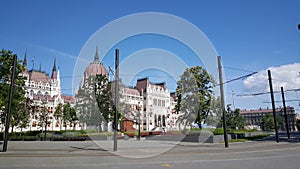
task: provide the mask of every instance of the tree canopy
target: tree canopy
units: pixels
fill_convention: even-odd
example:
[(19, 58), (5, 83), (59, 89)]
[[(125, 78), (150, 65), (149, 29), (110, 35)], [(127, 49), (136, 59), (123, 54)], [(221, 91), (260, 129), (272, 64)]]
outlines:
[(186, 126), (195, 123), (201, 128), (202, 128), (201, 124), (205, 122), (210, 111), (211, 104), (213, 91), (213, 85), (214, 81), (212, 77), (205, 69), (200, 66), (194, 66), (196, 67), (187, 68), (184, 72), (180, 79), (177, 83), (177, 87), (176, 91), (177, 95), (177, 104), (175, 108), (179, 114), (178, 121), (182, 123)]
[(231, 105), (227, 105), (226, 118), (226, 124), (229, 129), (242, 129), (245, 125), (245, 120), (243, 116), (241, 116), (240, 111), (240, 109), (231, 110), (233, 109), (231, 109)]
[[(14, 87), (13, 96), (12, 108), (10, 116), (11, 116), (10, 121), (11, 127), (18, 127), (22, 128), (27, 126), (25, 125), (28, 124), (29, 114), (28, 101), (25, 97), (25, 89), (24, 89), (26, 77), (22, 76), (21, 74), (24, 69), (23, 65), (22, 64), (22, 60), (17, 60), (15, 75)], [(4, 117), (8, 110), (8, 101), (10, 90), (10, 81), (12, 73), (13, 59), (16, 54), (13, 54), (12, 51), (2, 49), (0, 52), (0, 112), (2, 112), (2, 116), (1, 122), (4, 123)]]

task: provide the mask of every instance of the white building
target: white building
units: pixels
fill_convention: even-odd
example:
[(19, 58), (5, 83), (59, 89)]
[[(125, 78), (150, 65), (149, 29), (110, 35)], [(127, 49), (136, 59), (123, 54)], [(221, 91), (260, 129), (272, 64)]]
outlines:
[[(25, 53), (23, 65), (25, 68), (22, 74), (26, 78), (25, 85), (25, 97), (30, 99), (32, 108), (30, 114), (29, 124), (27, 128), (23, 129), (16, 128), (15, 131), (19, 131), (44, 130), (47, 118), (47, 130), (59, 130), (67, 128), (68, 129), (73, 129), (72, 124), (63, 121), (60, 114), (55, 114), (56, 107), (61, 104), (69, 103), (74, 106), (75, 100), (73, 96), (66, 96), (62, 95), (61, 90), (61, 85), (60, 74), (59, 69), (56, 68), (56, 60), (54, 60), (53, 68), (51, 73), (51, 77), (45, 72), (41, 70), (41, 65), (39, 70), (27, 70), (27, 62), (26, 53)], [(44, 112), (46, 119), (43, 120), (40, 115)]]
[(177, 114), (173, 112), (175, 105), (174, 98), (170, 96), (170, 91), (166, 88), (166, 83), (151, 83), (148, 78), (138, 79), (136, 85), (136, 89), (140, 92), (143, 99), (143, 113), (142, 117), (143, 121), (143, 130), (151, 131), (156, 130), (161, 130), (159, 131), (168, 130), (174, 130), (178, 129), (176, 122), (177, 118)]

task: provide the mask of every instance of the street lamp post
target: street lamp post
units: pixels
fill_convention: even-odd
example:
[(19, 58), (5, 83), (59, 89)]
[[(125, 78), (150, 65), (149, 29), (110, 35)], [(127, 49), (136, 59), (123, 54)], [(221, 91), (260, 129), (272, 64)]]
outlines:
[(141, 136), (140, 131), (140, 102), (138, 102), (138, 133), (137, 140), (140, 140)]

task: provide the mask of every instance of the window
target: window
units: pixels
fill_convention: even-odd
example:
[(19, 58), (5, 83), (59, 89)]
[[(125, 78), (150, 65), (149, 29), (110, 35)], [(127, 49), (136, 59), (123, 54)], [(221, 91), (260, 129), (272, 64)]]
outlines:
[(30, 90), (30, 96), (33, 96), (34, 92), (33, 90)]
[(38, 99), (40, 99), (42, 95), (41, 91), (38, 91), (37, 95)]
[(153, 99), (153, 105), (156, 106), (157, 106), (157, 99)]

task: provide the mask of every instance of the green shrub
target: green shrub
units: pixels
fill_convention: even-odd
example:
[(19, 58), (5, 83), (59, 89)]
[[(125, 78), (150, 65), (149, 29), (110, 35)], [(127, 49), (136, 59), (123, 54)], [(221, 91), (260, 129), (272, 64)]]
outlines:
[(224, 132), (223, 128), (216, 128), (213, 132), (214, 135), (223, 135), (224, 133)]
[(81, 133), (76, 131), (77, 132), (72, 131), (68, 131), (66, 132), (65, 132), (61, 134), (62, 136), (67, 138), (78, 137), (82, 135)]

